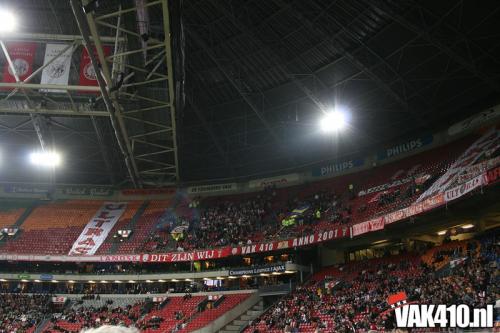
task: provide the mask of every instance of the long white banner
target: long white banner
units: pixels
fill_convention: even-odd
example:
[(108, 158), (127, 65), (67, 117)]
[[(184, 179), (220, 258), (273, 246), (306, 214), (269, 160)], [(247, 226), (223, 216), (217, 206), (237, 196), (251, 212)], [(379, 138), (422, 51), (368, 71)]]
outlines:
[(73, 245), (69, 253), (70, 256), (75, 255), (94, 255), (106, 238), (111, 230), (124, 212), (126, 208), (126, 203), (122, 202), (105, 202), (94, 216), (88, 223), (78, 238)]
[(448, 202), (457, 199), (462, 196), (468, 193), (477, 188), (487, 184), (488, 182), (487, 178), (486, 173), (479, 175), (468, 181), (464, 183), (446, 191), (445, 194), (445, 201)]
[[(67, 85), (68, 83), (73, 47), (68, 44), (46, 44), (46, 48), (44, 60), (44, 65), (52, 61), (48, 66), (42, 70), (41, 84), (46, 84)], [(64, 93), (67, 90), (59, 89), (40, 89), (43, 91)]]
[(497, 145), (500, 139), (500, 131), (494, 129), (484, 135), (470, 146), (452, 165), (449, 169), (428, 188), (416, 201), (419, 202), (430, 196), (431, 196), (437, 193), (443, 193), (450, 188), (463, 170), (468, 167), (475, 164), (476, 162), (484, 153)]

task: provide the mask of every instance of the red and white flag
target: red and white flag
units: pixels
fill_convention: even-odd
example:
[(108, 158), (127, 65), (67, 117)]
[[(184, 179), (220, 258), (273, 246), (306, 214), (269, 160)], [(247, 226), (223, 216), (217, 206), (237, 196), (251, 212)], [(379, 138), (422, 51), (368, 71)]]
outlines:
[[(82, 48), (82, 55), (80, 65), (80, 74), (79, 85), (84, 86), (98, 86), (98, 82), (96, 77), (96, 73), (94, 67), (91, 62), (91, 60), (86, 48)], [(103, 50), (106, 57), (111, 54), (111, 46), (103, 46)], [(94, 54), (97, 58), (97, 51), (93, 47)]]
[[(32, 74), (33, 70), (33, 62), (37, 45), (36, 43), (28, 42), (14, 42), (12, 43), (7, 43), (6, 47), (15, 69), (15, 71), (20, 81), (22, 81)], [(8, 83), (15, 83), (16, 79), (13, 72), (10, 67), (8, 61), (5, 61), (3, 71), (3, 82)]]

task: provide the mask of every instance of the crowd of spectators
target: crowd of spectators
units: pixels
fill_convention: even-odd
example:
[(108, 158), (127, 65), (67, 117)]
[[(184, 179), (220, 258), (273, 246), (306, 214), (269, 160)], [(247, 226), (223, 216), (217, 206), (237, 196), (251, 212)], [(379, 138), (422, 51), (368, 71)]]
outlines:
[(490, 243), (485, 250), (478, 254), (475, 248), (467, 252), (467, 261), (453, 268), (446, 274), (439, 273), (419, 260), (408, 260), (408, 256), (403, 256), (389, 264), (372, 260), (367, 261), (362, 264), (356, 263), (346, 265), (334, 278), (338, 282), (333, 289), (325, 288), (325, 280), (313, 281), (308, 285), (300, 287), (277, 303), (247, 328), (246, 332), (304, 332), (304, 328), (311, 327), (313, 332), (366, 332), (370, 330), (390, 330), (396, 327), (392, 312), (388, 312), (387, 296), (405, 290), (409, 301), (415, 301), (422, 304), (466, 304), (472, 307), (484, 307), (488, 304), (494, 304), (500, 297), (500, 275), (497, 267), (499, 248), (498, 243)]
[(252, 198), (242, 200), (238, 202), (230, 201), (217, 202), (206, 207), (201, 211), (199, 225), (194, 227), (184, 240), (178, 243), (182, 249), (203, 248), (214, 246), (223, 246), (233, 244), (248, 244), (253, 242), (253, 238), (256, 233), (263, 233), (264, 235), (275, 228), (276, 222), (272, 213), (273, 202), (276, 193), (274, 188), (268, 188)]
[(46, 314), (50, 312), (50, 295), (34, 295), (12, 294), (0, 294), (0, 333), (22, 332), (26, 332), (30, 329), (33, 329), (36, 325), (42, 321)]
[[(182, 240), (174, 241), (167, 230), (154, 232), (150, 237), (147, 244), (154, 244), (143, 249), (147, 252), (158, 252), (172, 250), (180, 251), (209, 248), (230, 245), (241, 245), (250, 244), (256, 241), (298, 236), (311, 231), (321, 222), (321, 227), (336, 225), (345, 225), (356, 222), (360, 219), (370, 218), (370, 214), (383, 214), (386, 209), (398, 209), (408, 205), (431, 184), (433, 179), (437, 174), (417, 174), (413, 171), (411, 179), (389, 189), (358, 197), (356, 187), (352, 183), (338, 193), (331, 187), (318, 187), (317, 184), (305, 185), (304, 190), (310, 185), (316, 189), (313, 193), (302, 195), (300, 191), (290, 191), (286, 193), (272, 186), (255, 195), (242, 198), (235, 197), (230, 199), (220, 198), (215, 200), (211, 198), (203, 200), (196, 199), (196, 205), (189, 206), (189, 210), (198, 212), (189, 214), (191, 218), (184, 216), (178, 218), (177, 225), (181, 224), (190, 225)], [(294, 209), (308, 208), (303, 212), (293, 215)], [(281, 223), (288, 222), (291, 215), (294, 221), (290, 223)]]
[(78, 331), (82, 329), (95, 328), (105, 325), (120, 325), (127, 326), (135, 324), (139, 319), (141, 312), (142, 302), (139, 302), (133, 305), (129, 305), (122, 307), (111, 307), (107, 305), (100, 307), (65, 307), (61, 312), (54, 314), (50, 317), (50, 323), (43, 329), (45, 329), (44, 333), (55, 332), (67, 333), (73, 331)]
[[(446, 242), (440, 247), (427, 250), (422, 256), (409, 253), (362, 261), (357, 261), (327, 269), (325, 274), (318, 273), (307, 283), (279, 301), (247, 328), (246, 332), (365, 332), (372, 330), (389, 330), (395, 327), (394, 316), (388, 311), (387, 296), (404, 290), (409, 300), (424, 304), (466, 304), (477, 309), (496, 302), (500, 297), (500, 276), (498, 268), (500, 249), (497, 232), (479, 239), (465, 242)], [(136, 323), (140, 329), (156, 329), (166, 318), (152, 317), (145, 321), (139, 321), (145, 307), (143, 302), (116, 308), (107, 303), (99, 308), (80, 306), (77, 301), (73, 307), (63, 307), (55, 310), (48, 295), (0, 294), (0, 333), (23, 332), (32, 332), (35, 326), (44, 319), (51, 319), (46, 331), (65, 333), (72, 330), (67, 327), (90, 328), (104, 324), (117, 325), (131, 325)], [(420, 259), (429, 254), (433, 261), (442, 258), (467, 258), (455, 266), (437, 271), (433, 265), (429, 265)], [(181, 330), (185, 315), (181, 310), (174, 311), (172, 320), (179, 321), (180, 326), (175, 328)], [(187, 301), (193, 296), (188, 291), (182, 300)], [(84, 299), (99, 300), (99, 296), (89, 295)], [(156, 303), (154, 307), (162, 306)]]

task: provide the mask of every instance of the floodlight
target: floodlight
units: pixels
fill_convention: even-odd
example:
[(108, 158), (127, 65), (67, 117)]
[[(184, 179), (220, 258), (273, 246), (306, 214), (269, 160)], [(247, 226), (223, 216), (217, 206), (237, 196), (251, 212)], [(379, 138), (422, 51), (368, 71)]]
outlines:
[(0, 33), (7, 32), (11, 32), (15, 30), (17, 26), (17, 22), (16, 18), (13, 13), (5, 9), (1, 8), (0, 9)]
[(320, 122), (320, 126), (323, 132), (328, 133), (339, 131), (345, 127), (347, 123), (346, 120), (346, 112), (336, 109), (335, 110), (327, 113), (323, 117)]
[(29, 157), (32, 164), (45, 167), (55, 167), (60, 165), (61, 161), (61, 156), (56, 152), (32, 152)]

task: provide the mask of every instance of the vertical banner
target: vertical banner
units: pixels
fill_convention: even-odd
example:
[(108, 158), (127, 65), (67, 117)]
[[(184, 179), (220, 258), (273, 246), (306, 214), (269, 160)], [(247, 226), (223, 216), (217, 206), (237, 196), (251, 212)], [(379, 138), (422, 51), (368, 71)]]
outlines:
[[(17, 42), (13, 43), (6, 43), (7, 50), (12, 61), (16, 72), (21, 82), (33, 73), (33, 62), (37, 45), (36, 43), (26, 42)], [(16, 79), (7, 61), (6, 60), (4, 64), (3, 75), (3, 82), (8, 83), (15, 83)]]
[[(80, 65), (80, 75), (79, 84), (83, 86), (98, 86), (98, 84), (95, 71), (93, 66), (89, 55), (85, 46), (82, 50), (82, 55)], [(106, 57), (110, 55), (111, 51), (111, 46), (103, 46), (103, 50)], [(93, 52), (97, 58), (97, 53), (94, 47)]]
[(93, 255), (98, 249), (107, 237), (109, 233), (126, 209), (126, 203), (118, 202), (105, 202), (85, 227), (80, 235), (73, 245), (68, 255)]
[[(46, 44), (46, 47), (44, 61), (44, 65), (52, 61), (48, 66), (42, 70), (41, 84), (48, 84), (67, 85), (68, 83), (73, 47), (69, 47), (69, 44)], [(65, 93), (67, 90), (59, 89), (40, 89), (40, 91), (47, 92)], [(63, 50), (65, 53), (60, 54)], [(64, 51), (67, 48), (69, 48), (65, 51)]]

